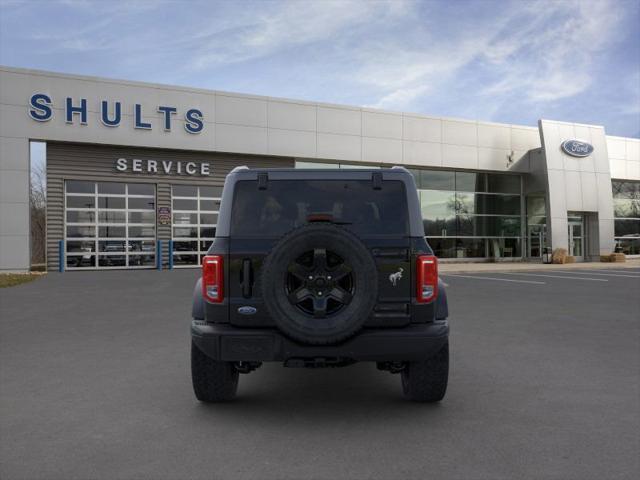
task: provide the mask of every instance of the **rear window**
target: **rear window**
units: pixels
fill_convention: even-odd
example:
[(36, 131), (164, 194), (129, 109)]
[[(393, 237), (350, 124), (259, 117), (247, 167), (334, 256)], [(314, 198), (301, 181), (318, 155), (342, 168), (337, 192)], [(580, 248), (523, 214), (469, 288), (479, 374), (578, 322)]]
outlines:
[(314, 220), (330, 220), (362, 235), (408, 235), (408, 222), (407, 201), (403, 181), (384, 181), (381, 189), (375, 191), (371, 181), (341, 180), (270, 180), (264, 190), (258, 190), (257, 181), (240, 181), (236, 184), (232, 214), (231, 234), (235, 236), (280, 236), (297, 227)]

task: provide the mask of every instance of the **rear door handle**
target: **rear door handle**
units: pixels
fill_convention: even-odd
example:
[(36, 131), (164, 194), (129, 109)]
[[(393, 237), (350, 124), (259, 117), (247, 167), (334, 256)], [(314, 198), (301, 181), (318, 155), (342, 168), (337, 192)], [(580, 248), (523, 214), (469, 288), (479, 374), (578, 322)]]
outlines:
[(242, 284), (242, 294), (244, 298), (250, 298), (252, 291), (252, 268), (250, 259), (243, 259), (241, 286)]

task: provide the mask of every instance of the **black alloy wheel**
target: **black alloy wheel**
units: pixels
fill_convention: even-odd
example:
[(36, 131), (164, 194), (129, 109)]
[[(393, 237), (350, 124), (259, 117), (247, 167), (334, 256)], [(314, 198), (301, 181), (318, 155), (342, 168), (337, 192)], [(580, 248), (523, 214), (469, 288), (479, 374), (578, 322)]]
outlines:
[(335, 314), (351, 302), (355, 291), (355, 285), (351, 267), (337, 254), (324, 248), (316, 248), (312, 251), (306, 252), (291, 263), (288, 267), (287, 273), (286, 290), (289, 302), (306, 314), (321, 318)]

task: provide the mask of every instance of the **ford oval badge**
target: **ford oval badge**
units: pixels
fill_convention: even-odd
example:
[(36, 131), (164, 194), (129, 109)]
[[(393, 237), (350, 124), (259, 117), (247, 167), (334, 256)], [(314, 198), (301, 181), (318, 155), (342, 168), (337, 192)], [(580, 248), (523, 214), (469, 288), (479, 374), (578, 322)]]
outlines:
[(594, 151), (594, 147), (590, 144), (586, 142), (578, 140), (573, 139), (564, 141), (561, 145), (562, 150), (569, 155), (576, 157), (587, 157)]
[(242, 306), (238, 308), (238, 313), (244, 315), (251, 315), (256, 314), (257, 310), (255, 307), (249, 306)]

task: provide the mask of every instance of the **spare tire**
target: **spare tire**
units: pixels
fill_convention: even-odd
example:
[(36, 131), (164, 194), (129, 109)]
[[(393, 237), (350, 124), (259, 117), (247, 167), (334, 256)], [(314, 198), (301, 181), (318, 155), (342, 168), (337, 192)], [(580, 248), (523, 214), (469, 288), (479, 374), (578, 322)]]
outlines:
[(376, 264), (369, 251), (356, 235), (342, 227), (329, 223), (311, 223), (291, 231), (278, 242), (265, 259), (262, 268), (261, 294), (267, 309), (280, 330), (293, 339), (308, 344), (328, 344), (343, 341), (360, 329), (376, 304), (378, 283)]

